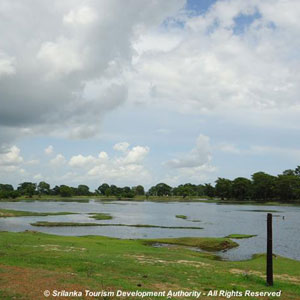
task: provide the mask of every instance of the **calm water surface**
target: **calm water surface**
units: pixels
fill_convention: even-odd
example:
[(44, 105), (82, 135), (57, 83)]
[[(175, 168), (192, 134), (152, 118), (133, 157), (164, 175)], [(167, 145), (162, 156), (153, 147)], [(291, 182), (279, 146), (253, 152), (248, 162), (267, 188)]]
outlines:
[[(258, 210), (273, 211), (273, 233), (274, 253), (287, 257), (300, 260), (300, 206), (290, 206), (235, 205), (228, 204), (222, 205), (214, 203), (194, 202), (170, 202), (166, 203), (154, 202), (104, 202), (91, 200), (87, 203), (73, 202), (0, 202), (0, 208), (41, 212), (58, 212), (63, 211), (80, 213), (76, 215), (33, 217), (0, 218), (0, 231), (14, 231), (35, 230), (51, 234), (76, 236), (85, 235), (100, 235), (128, 239), (175, 237), (222, 237), (233, 233), (254, 234), (258, 236), (249, 239), (237, 240), (239, 247), (220, 254), (223, 258), (233, 260), (241, 260), (250, 258), (254, 253), (261, 253), (266, 251), (266, 218), (267, 212), (254, 211)], [(91, 222), (106, 223), (135, 224), (145, 224), (165, 226), (189, 226), (204, 227), (200, 230), (122, 227), (34, 227), (29, 224), (37, 221)], [(89, 217), (88, 213), (108, 213), (113, 216), (113, 220), (97, 221)], [(179, 219), (174, 216), (179, 214), (188, 216), (187, 220)], [(200, 220), (200, 222), (192, 222), (192, 220)]]

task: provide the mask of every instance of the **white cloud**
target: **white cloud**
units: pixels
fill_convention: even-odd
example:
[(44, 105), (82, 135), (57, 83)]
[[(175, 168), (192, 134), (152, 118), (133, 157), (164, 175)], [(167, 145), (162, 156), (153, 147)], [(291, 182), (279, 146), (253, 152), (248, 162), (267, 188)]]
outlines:
[(20, 154), (20, 150), (18, 147), (14, 146), (13, 146), (6, 151), (8, 152), (0, 153), (0, 166), (15, 166), (19, 165), (23, 162), (23, 158)]
[(87, 6), (83, 6), (76, 9), (73, 9), (65, 15), (64, 14), (63, 21), (64, 23), (71, 24), (75, 24), (86, 25), (96, 21), (97, 17), (98, 17), (96, 11), (91, 8)]
[(184, 6), (185, 0), (161, 1), (132, 1), (106, 0), (100, 1), (88, 0), (84, 2), (80, 0), (66, 1), (55, 0), (48, 2), (32, 0), (30, 11), (27, 4), (22, 2), (14, 3), (9, 0), (1, 0), (0, 17), (0, 97), (1, 101), (0, 120), (0, 131), (11, 131), (12, 135), (1, 134), (0, 140), (1, 145), (23, 135), (24, 127), (30, 135), (50, 135), (83, 139), (97, 135), (104, 116), (127, 100), (127, 87), (124, 75), (125, 70), (129, 70), (134, 52), (132, 45), (133, 41), (140, 38), (148, 28), (157, 27), (168, 17), (173, 15)]
[(16, 72), (15, 67), (15, 59), (11, 57), (7, 56), (7, 55), (0, 51), (0, 79), (2, 75), (3, 76), (8, 75), (12, 75)]
[(108, 159), (109, 157), (107, 153), (103, 151), (101, 151), (98, 156), (98, 157), (100, 160), (104, 160), (104, 161)]
[(49, 155), (53, 154), (54, 148), (52, 145), (49, 145), (48, 147), (44, 149), (45, 154)]
[[(300, 73), (299, 54), (295, 51), (300, 45), (298, 35), (300, 24), (296, 16), (300, 13), (300, 5), (291, 0), (282, 1), (228, 0), (219, 1), (203, 14), (185, 17), (183, 26), (166, 30), (152, 30), (134, 44), (136, 51), (134, 62), (135, 73), (127, 73), (130, 88), (129, 97), (133, 103), (144, 103), (158, 109), (176, 110), (182, 113), (211, 115), (223, 119), (227, 117), (240, 123), (251, 122), (255, 119), (264, 126), (272, 118), (272, 124), (280, 124), (283, 116), (288, 119), (295, 109), (299, 112)], [(239, 16), (252, 16), (253, 22), (246, 26), (236, 21)], [(162, 39), (167, 47), (159, 48)], [(269, 113), (278, 109), (278, 114)], [(235, 31), (241, 29), (241, 34)], [(300, 125), (297, 121), (298, 129)]]
[(125, 157), (120, 159), (124, 164), (138, 164), (142, 162), (148, 154), (150, 150), (149, 147), (135, 146), (137, 147), (134, 147), (129, 151)]
[(80, 52), (76, 43), (76, 41), (68, 40), (65, 38), (61, 38), (56, 42), (46, 42), (42, 44), (40, 49), (37, 55), (37, 58), (46, 64), (49, 68), (49, 75), (52, 76), (66, 75), (72, 72), (81, 70), (83, 67), (83, 63), (84, 51)]
[(126, 142), (122, 142), (115, 144), (113, 147), (114, 150), (118, 151), (125, 152), (127, 151), (129, 146), (130, 146), (130, 144)]
[(66, 161), (65, 157), (61, 154), (57, 154), (56, 157), (51, 160), (50, 159), (50, 164), (53, 166), (58, 167), (63, 165), (67, 162)]
[(0, 152), (0, 176), (4, 178), (8, 178), (6, 176), (7, 171), (9, 173), (21, 174), (25, 172), (25, 170), (21, 168), (21, 166), (24, 161), (24, 160), (20, 153), (21, 152), (19, 148), (15, 146), (13, 146), (5, 150), (4, 152)]
[(122, 152), (121, 156), (114, 157), (110, 158), (106, 152), (101, 151), (97, 157), (91, 155), (85, 156), (80, 154), (72, 157), (69, 162), (69, 166), (73, 168), (79, 167), (86, 170), (85, 178), (94, 179), (98, 179), (103, 181), (107, 181), (133, 183), (137, 183), (151, 178), (150, 173), (144, 165), (145, 159), (150, 150), (149, 147), (137, 146), (129, 148), (129, 143), (123, 142), (115, 145), (113, 149)]
[(209, 137), (206, 136), (201, 134), (202, 135), (199, 135), (196, 141), (196, 145), (190, 152), (179, 157), (166, 162), (166, 165), (171, 168), (193, 168), (202, 166), (211, 161), (211, 150), (210, 141)]
[(75, 156), (74, 156), (70, 158), (69, 165), (72, 167), (80, 167), (80, 168), (84, 167), (88, 167), (96, 163), (97, 159), (94, 157), (90, 155), (88, 156), (84, 156), (80, 154)]
[(172, 169), (172, 174), (168, 173), (165, 179), (165, 181), (173, 185), (178, 184), (185, 182), (194, 182), (198, 183), (210, 180), (212, 174), (216, 171), (216, 167), (211, 164), (212, 157), (211, 152), (210, 137), (200, 134), (196, 140), (196, 144), (194, 148), (189, 152), (181, 155), (171, 160), (167, 161), (164, 165), (171, 169)]

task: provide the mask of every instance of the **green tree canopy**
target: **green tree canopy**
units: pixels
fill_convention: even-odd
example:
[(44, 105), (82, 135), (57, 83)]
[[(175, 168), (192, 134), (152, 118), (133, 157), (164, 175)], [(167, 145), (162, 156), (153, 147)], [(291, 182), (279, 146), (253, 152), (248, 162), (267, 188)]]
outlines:
[(50, 184), (49, 184), (44, 181), (42, 181), (38, 184), (37, 189), (40, 194), (44, 194), (48, 195), (50, 192)]

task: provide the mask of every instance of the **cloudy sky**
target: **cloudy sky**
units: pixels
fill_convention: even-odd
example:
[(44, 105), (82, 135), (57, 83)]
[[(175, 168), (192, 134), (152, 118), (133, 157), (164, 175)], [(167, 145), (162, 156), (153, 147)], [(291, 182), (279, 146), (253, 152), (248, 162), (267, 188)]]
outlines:
[(219, 177), (233, 178), (239, 176), (249, 177), (253, 173), (261, 170), (275, 175), (300, 164), (300, 98), (300, 20), (300, 2), (296, 0), (125, 0), (0, 0), (0, 183), (17, 184), (24, 181), (46, 181), (50, 183), (76, 185), (84, 183), (93, 188), (104, 182), (125, 185), (143, 184), (147, 187), (162, 181), (172, 185), (188, 182), (196, 183), (213, 182)]

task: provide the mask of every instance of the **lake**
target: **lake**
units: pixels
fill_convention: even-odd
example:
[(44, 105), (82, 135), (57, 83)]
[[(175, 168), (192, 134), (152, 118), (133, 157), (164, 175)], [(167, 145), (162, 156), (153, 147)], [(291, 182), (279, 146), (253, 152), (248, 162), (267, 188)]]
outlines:
[[(273, 212), (273, 244), (275, 254), (295, 259), (300, 260), (300, 206), (239, 205), (235, 204), (225, 204), (198, 202), (148, 202), (120, 201), (104, 202), (91, 199), (88, 203), (72, 202), (44, 202), (40, 201), (26, 202), (0, 202), (0, 208), (38, 212), (75, 212), (80, 214), (72, 215), (37, 217), (20, 217), (0, 218), (0, 231), (15, 231), (34, 230), (50, 234), (80, 236), (85, 235), (100, 235), (128, 239), (178, 237), (223, 237), (227, 235), (237, 233), (258, 235), (249, 239), (237, 240), (239, 247), (219, 254), (225, 259), (234, 260), (250, 259), (253, 254), (266, 252), (266, 223), (267, 211)], [(29, 225), (37, 221), (78, 222), (134, 224), (146, 224), (164, 226), (203, 227), (203, 229), (176, 229), (154, 228), (120, 227), (37, 227)], [(112, 220), (97, 221), (89, 217), (88, 213), (108, 213), (114, 216)], [(178, 215), (186, 215), (187, 220), (174, 217)]]

